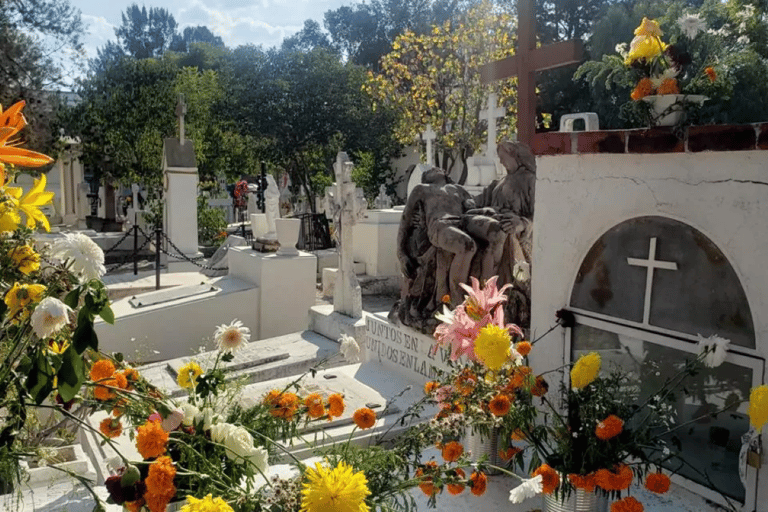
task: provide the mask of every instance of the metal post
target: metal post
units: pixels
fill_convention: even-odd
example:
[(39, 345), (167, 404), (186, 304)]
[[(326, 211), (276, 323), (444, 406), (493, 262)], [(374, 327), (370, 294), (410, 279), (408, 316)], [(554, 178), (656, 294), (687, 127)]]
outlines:
[(156, 257), (155, 261), (156, 271), (156, 290), (160, 290), (160, 263), (161, 259), (160, 254), (160, 249), (162, 228), (157, 226), (156, 231)]
[(136, 217), (134, 217), (134, 224), (133, 229), (134, 233), (133, 248), (133, 270), (134, 275), (138, 275), (138, 226), (136, 222)]

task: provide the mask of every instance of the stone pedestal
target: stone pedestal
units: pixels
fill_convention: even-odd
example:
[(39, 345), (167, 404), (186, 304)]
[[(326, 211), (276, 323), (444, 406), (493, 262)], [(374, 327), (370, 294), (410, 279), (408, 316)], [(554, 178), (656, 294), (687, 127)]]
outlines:
[(229, 275), (251, 283), (258, 287), (261, 307), (257, 314), (258, 332), (254, 332), (254, 339), (262, 339), (282, 335), (307, 329), (309, 308), (315, 303), (316, 259), (314, 255), (300, 251), (293, 255), (264, 254), (245, 247), (230, 248), (229, 255)]
[(165, 139), (163, 151), (163, 167), (165, 175), (165, 187), (164, 232), (177, 248), (166, 244), (166, 250), (171, 254), (182, 253), (176, 257), (169, 256), (168, 261), (168, 271), (194, 270), (194, 266), (183, 257), (194, 259), (202, 256), (198, 249), (197, 202), (197, 188), (199, 180), (192, 141), (181, 142), (177, 139)]
[(358, 221), (353, 227), (354, 237), (354, 261), (365, 263), (365, 274), (375, 277), (384, 276), (400, 276), (400, 267), (396, 251), (398, 231), (403, 212), (402, 210), (387, 209), (385, 210), (370, 210), (366, 212), (365, 218)]

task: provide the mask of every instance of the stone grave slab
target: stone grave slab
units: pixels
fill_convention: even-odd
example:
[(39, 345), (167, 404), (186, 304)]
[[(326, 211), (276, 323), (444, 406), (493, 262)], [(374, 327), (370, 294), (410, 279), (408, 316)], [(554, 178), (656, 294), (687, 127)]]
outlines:
[(132, 297), (128, 302), (135, 308), (140, 308), (168, 302), (176, 300), (195, 296), (210, 292), (215, 292), (221, 289), (210, 284), (198, 284), (198, 285), (175, 287), (163, 290), (141, 294), (140, 296)]
[[(240, 370), (245, 370), (276, 361), (287, 359), (290, 357), (289, 353), (282, 347), (270, 345), (265, 346), (257, 342), (251, 342), (235, 353), (232, 361), (228, 362), (220, 361), (219, 366), (226, 374)], [(194, 361), (205, 369), (212, 367), (215, 363), (218, 355), (217, 351), (203, 353), (194, 357), (189, 357), (174, 359), (166, 363), (168, 369), (174, 379), (178, 376), (180, 369), (191, 361)]]

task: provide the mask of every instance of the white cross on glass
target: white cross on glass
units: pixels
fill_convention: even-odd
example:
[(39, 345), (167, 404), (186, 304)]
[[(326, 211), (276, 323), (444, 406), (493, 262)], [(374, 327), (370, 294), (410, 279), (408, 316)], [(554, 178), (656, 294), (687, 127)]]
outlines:
[(668, 262), (655, 260), (656, 252), (656, 246), (657, 238), (653, 236), (650, 240), (649, 255), (647, 260), (635, 258), (627, 258), (628, 265), (647, 267), (647, 272), (645, 292), (643, 318), (643, 325), (649, 325), (651, 294), (654, 269), (677, 270), (677, 264), (674, 262)]
[(505, 117), (506, 109), (502, 107), (497, 107), (498, 102), (497, 93), (489, 93), (487, 108), (480, 112), (481, 119), (483, 118), (487, 120), (487, 136), (486, 157), (493, 157), (496, 153), (496, 142), (497, 134), (496, 119)]

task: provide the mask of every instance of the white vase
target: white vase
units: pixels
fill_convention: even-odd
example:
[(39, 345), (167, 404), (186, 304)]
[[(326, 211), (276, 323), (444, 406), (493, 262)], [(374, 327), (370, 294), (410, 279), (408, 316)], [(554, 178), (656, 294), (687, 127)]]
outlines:
[(663, 95), (651, 95), (643, 97), (642, 100), (650, 104), (652, 112), (652, 125), (659, 126), (673, 126), (682, 121), (685, 114), (683, 107), (684, 103), (688, 103), (698, 105), (702, 105), (708, 98), (702, 95), (669, 94)]
[(250, 216), (252, 235), (254, 240), (266, 234), (268, 230), (266, 214), (251, 214)]
[(299, 253), (296, 247), (298, 240), (301, 224), (301, 219), (279, 218), (275, 220), (276, 232), (280, 247), (276, 254), (283, 255), (294, 255)]
[(582, 489), (577, 489), (572, 491), (569, 497), (565, 499), (561, 496), (556, 497), (554, 493), (543, 495), (542, 512), (606, 512), (608, 508), (608, 499), (604, 496), (595, 492), (587, 492)]

